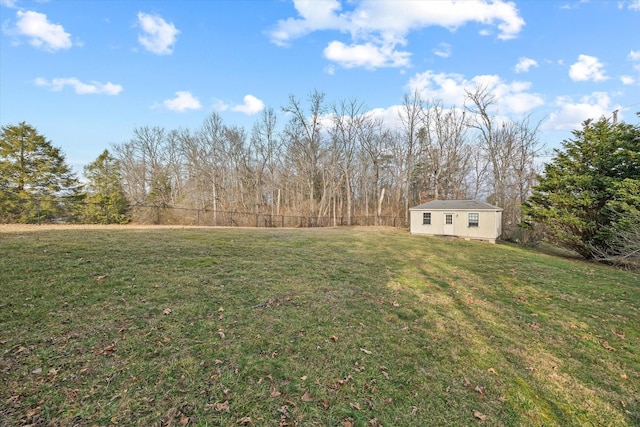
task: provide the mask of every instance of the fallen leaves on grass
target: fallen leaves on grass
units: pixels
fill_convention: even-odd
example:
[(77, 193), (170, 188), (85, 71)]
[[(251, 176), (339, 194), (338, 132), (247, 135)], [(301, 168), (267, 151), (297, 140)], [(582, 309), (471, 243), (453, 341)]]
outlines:
[(373, 418), (368, 421), (368, 426), (371, 427), (382, 427), (382, 425), (378, 419), (377, 418)]
[(255, 305), (250, 308), (270, 308), (279, 306), (282, 304), (288, 303), (292, 301), (291, 297), (289, 296), (283, 296), (285, 297), (274, 298), (270, 298), (264, 302)]
[(487, 417), (486, 415), (476, 410), (474, 410), (473, 413), (474, 417), (482, 421), (485, 421)]
[(271, 384), (270, 389), (270, 397), (274, 398), (280, 396), (281, 394), (277, 389), (275, 385), (273, 384)]
[(360, 405), (356, 402), (356, 403), (351, 402), (353, 403), (350, 403), (350, 407), (355, 410), (360, 411), (361, 409)]
[(360, 350), (366, 354), (368, 354), (369, 355), (373, 353), (371, 351), (364, 348), (360, 348)]
[(349, 417), (349, 418), (344, 419), (341, 423), (342, 426), (345, 427), (352, 427), (355, 425), (355, 421), (353, 418)]
[(417, 414), (418, 408), (416, 406), (412, 406), (411, 409), (411, 414), (414, 418)]
[(305, 402), (309, 402), (313, 401), (313, 397), (308, 391), (304, 391), (306, 392), (301, 396), (301, 400)]
[(495, 369), (493, 368), (488, 368), (488, 370), (487, 371), (492, 374), (497, 375), (497, 373)]
[(35, 408), (27, 409), (25, 415), (28, 420), (30, 420), (40, 413), (42, 410), (40, 406), (38, 406)]
[(387, 372), (388, 368), (385, 366), (380, 366), (380, 369), (382, 374), (385, 378), (385, 379), (389, 380), (390, 378), (388, 373)]
[(609, 351), (615, 351), (615, 347), (614, 349), (607, 341), (603, 341), (602, 343), (602, 347)]
[(169, 308), (165, 308), (162, 312), (163, 315), (168, 315), (172, 313), (172, 310)]
[(239, 419), (237, 424), (242, 425), (253, 425), (251, 418), (247, 416), (246, 416)]
[(102, 349), (101, 354), (105, 355), (109, 355), (115, 351), (116, 351), (116, 347), (117, 348), (115, 344), (111, 344), (113, 345), (106, 346), (106, 347)]
[(626, 335), (625, 335), (624, 331), (620, 331), (615, 329), (612, 329), (611, 332), (615, 335), (622, 340), (624, 340), (626, 339)]
[(95, 280), (98, 281), (102, 281), (106, 278), (110, 276), (108, 273), (107, 274), (99, 275), (95, 277)]
[(347, 383), (354, 378), (350, 375), (348, 375), (348, 376), (340, 380), (338, 380), (334, 383), (330, 384), (329, 387), (335, 389)]
[(224, 412), (229, 413), (230, 411), (228, 399), (221, 403), (220, 402), (216, 402), (212, 404), (206, 404), (204, 410), (205, 408), (205, 411), (212, 409), (217, 412)]
[(282, 405), (278, 410), (278, 411), (281, 415), (280, 416), (280, 421), (278, 425), (280, 427), (282, 427), (289, 426), (289, 422), (288, 424), (287, 419), (290, 415), (288, 411), (288, 406), (286, 405)]
[(336, 335), (332, 335), (330, 338), (331, 341), (336, 342), (338, 341), (338, 337)]

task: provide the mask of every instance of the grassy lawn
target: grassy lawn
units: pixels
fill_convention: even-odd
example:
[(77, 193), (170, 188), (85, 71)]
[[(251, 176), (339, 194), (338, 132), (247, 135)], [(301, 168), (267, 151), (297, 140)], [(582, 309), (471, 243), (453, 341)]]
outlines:
[(0, 231), (0, 425), (119, 426), (137, 425), (260, 426), (557, 425), (640, 426), (640, 275), (516, 247), (414, 236), (394, 229), (143, 229), (125, 228)]

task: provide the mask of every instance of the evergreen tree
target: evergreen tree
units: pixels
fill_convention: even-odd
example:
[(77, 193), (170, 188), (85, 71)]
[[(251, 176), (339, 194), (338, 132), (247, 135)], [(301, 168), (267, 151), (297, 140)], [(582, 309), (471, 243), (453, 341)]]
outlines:
[(587, 120), (583, 124), (583, 129), (574, 131), (574, 138), (564, 141), (562, 150), (556, 150), (556, 156), (545, 168), (544, 173), (529, 200), (524, 204), (525, 223), (534, 227), (540, 227), (552, 242), (575, 251), (589, 260), (599, 252), (611, 250), (615, 240), (611, 230), (618, 232), (630, 226), (629, 216), (640, 213), (640, 126), (622, 123), (614, 124), (603, 118), (598, 121)]
[(67, 201), (76, 201), (82, 197), (81, 187), (77, 178), (66, 162), (64, 154), (33, 127), (23, 122), (17, 125), (3, 126), (0, 135), (0, 222), (35, 222), (46, 218), (50, 219), (69, 213)]
[(121, 179), (119, 165), (118, 161), (110, 154), (108, 150), (104, 150), (96, 160), (84, 167), (84, 175), (88, 181), (86, 185), (87, 194), (85, 207), (83, 213), (83, 220), (87, 222), (108, 224), (109, 223), (123, 223), (127, 222), (127, 201), (121, 183)]

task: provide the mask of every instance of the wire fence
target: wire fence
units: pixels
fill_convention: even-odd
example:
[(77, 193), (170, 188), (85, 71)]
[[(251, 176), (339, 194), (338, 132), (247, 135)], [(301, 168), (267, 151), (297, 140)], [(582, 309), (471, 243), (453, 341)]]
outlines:
[(234, 211), (226, 211), (203, 209), (151, 206), (135, 206), (129, 209), (129, 214), (132, 221), (138, 223), (165, 225), (223, 226), (238, 227), (295, 228), (318, 227), (363, 226), (389, 226), (401, 228), (407, 226), (406, 220), (391, 216), (353, 216), (349, 218), (341, 216), (302, 216), (261, 213), (253, 213)]
[(141, 224), (162, 225), (246, 227), (289, 228), (360, 226), (388, 226), (400, 228), (409, 226), (404, 218), (392, 216), (354, 216), (349, 217), (336, 215), (326, 216), (317, 216), (287, 215), (267, 213), (251, 213), (247, 212), (189, 208), (170, 206), (140, 205), (129, 205), (124, 212), (117, 212), (114, 208), (104, 204), (89, 203), (84, 201), (61, 198), (33, 200), (24, 205), (21, 214), (5, 215), (0, 214), (0, 223), (35, 223), (39, 224), (52, 223), (100, 223), (104, 224), (129, 222)]

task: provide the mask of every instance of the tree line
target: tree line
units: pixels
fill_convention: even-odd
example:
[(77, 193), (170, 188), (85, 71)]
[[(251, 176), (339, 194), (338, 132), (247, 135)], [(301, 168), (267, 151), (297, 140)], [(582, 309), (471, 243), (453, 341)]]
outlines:
[[(291, 95), (282, 110), (285, 122), (280, 124), (274, 108), (265, 109), (250, 129), (226, 124), (218, 113), (211, 113), (197, 129), (166, 129), (160, 126), (135, 127), (129, 140), (113, 145), (84, 169), (85, 181), (81, 182), (66, 165), (63, 154), (27, 123), (2, 128), (0, 155), (0, 222), (34, 222), (44, 211), (71, 210), (66, 217), (80, 222), (123, 222), (131, 219), (132, 208), (139, 206), (171, 207), (216, 212), (237, 212), (333, 219), (334, 224), (352, 225), (354, 217), (372, 218), (374, 225), (383, 217), (397, 217), (408, 223), (409, 207), (434, 199), (480, 199), (503, 208), (503, 238), (521, 238), (523, 228), (550, 237), (585, 256), (609, 250), (599, 243), (612, 241), (598, 231), (610, 226), (609, 236), (632, 221), (624, 214), (638, 209), (640, 202), (634, 194), (638, 180), (638, 126), (601, 120), (585, 122), (583, 130), (574, 132), (575, 139), (566, 142), (540, 175), (542, 147), (538, 137), (539, 123), (531, 123), (528, 117), (513, 121), (497, 115), (495, 96), (482, 86), (467, 92), (465, 104), (459, 107), (444, 106), (440, 100), (424, 100), (418, 92), (405, 95), (397, 113), (396, 125), (385, 123), (356, 98), (329, 103), (324, 93), (314, 90), (303, 100)], [(617, 172), (612, 176), (581, 179), (601, 185), (593, 188), (570, 181), (581, 174), (609, 169)], [(560, 226), (559, 217), (577, 215), (572, 209), (592, 212), (595, 222), (580, 226), (575, 218)], [(598, 165), (586, 164), (588, 156), (579, 150), (596, 150)], [(569, 195), (595, 192), (599, 195), (574, 200)], [(80, 201), (69, 208), (52, 200)], [(605, 208), (621, 216), (618, 220), (600, 211)], [(564, 191), (564, 206), (556, 199)], [(575, 171), (561, 162), (575, 166)], [(569, 181), (559, 181), (558, 174)]]
[(424, 101), (418, 93), (406, 95), (398, 112), (397, 125), (392, 127), (377, 118), (356, 98), (329, 104), (322, 92), (314, 91), (303, 101), (291, 95), (283, 110), (286, 123), (280, 124), (273, 108), (267, 108), (249, 130), (225, 123), (219, 114), (211, 113), (199, 128), (170, 130), (157, 126), (145, 126), (134, 129), (132, 138), (111, 148), (118, 163), (123, 190), (131, 204), (305, 216), (342, 218), (342, 223), (351, 224), (351, 218), (392, 216), (408, 220), (410, 207), (433, 199), (444, 198), (482, 198), (505, 209), (505, 225), (519, 223), (521, 206), (535, 181), (540, 146), (537, 125), (531, 126), (527, 118), (521, 121), (499, 120), (491, 112), (496, 100), (485, 88), (468, 94), (469, 104), (458, 108), (445, 108), (440, 101)]

